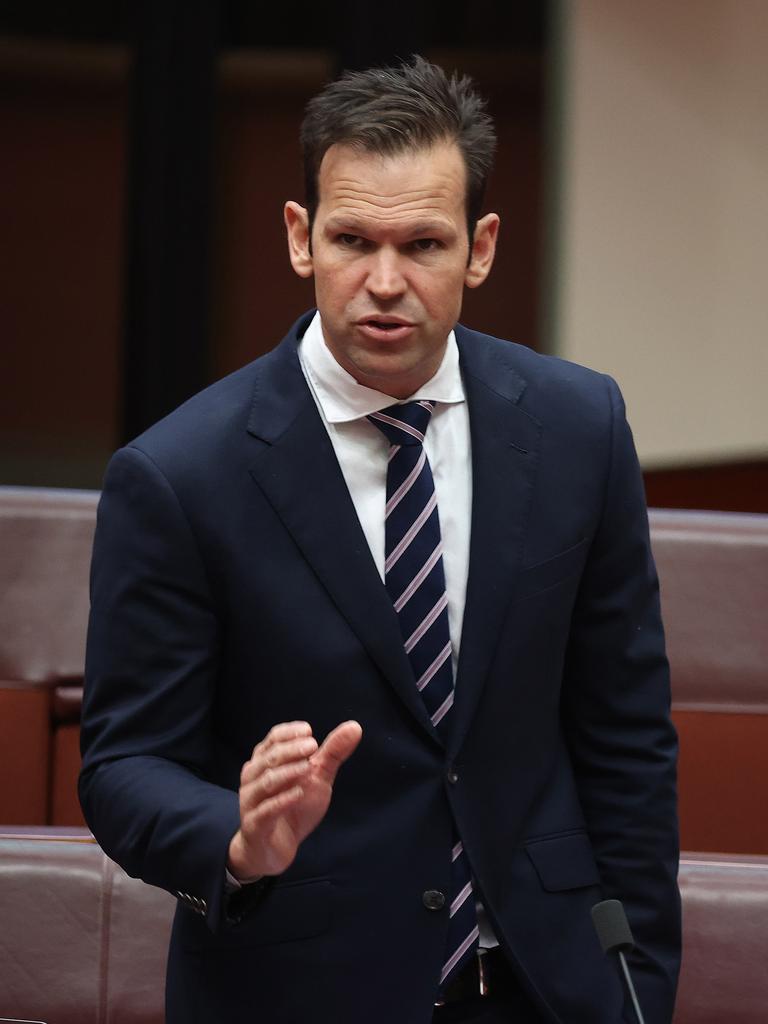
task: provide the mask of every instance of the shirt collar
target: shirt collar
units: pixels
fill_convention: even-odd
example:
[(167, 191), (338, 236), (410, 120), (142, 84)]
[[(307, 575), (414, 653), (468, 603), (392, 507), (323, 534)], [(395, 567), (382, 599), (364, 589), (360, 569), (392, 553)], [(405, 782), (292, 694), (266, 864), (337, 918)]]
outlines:
[[(341, 423), (357, 420), (396, 403), (397, 399), (358, 383), (336, 360), (328, 348), (323, 335), (320, 314), (317, 312), (304, 334), (299, 347), (299, 358), (327, 423)], [(459, 366), (459, 355), (454, 330), (448, 336), (444, 356), (435, 375), (413, 394), (408, 400), (429, 399), (438, 403), (456, 404), (466, 401)]]

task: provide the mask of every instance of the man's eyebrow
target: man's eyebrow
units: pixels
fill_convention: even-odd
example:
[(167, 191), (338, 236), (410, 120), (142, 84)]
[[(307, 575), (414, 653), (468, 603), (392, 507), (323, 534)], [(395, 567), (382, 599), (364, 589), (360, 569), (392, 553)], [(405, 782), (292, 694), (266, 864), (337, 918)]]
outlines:
[(434, 235), (443, 235), (454, 232), (453, 226), (446, 222), (438, 220), (425, 220), (423, 221), (417, 221), (411, 228), (409, 234), (414, 237), (430, 237)]
[[(331, 216), (326, 222), (326, 230), (330, 232), (338, 232), (359, 235), (366, 237), (370, 231), (374, 232), (378, 229), (378, 225), (372, 224), (363, 219), (358, 219), (351, 216)], [(446, 222), (439, 220), (420, 220), (408, 226), (407, 235), (412, 238), (422, 238), (448, 234), (453, 232), (453, 228)]]
[(351, 217), (345, 216), (330, 216), (326, 222), (325, 226), (327, 231), (340, 231), (351, 234), (364, 233), (366, 225), (363, 221), (359, 221)]

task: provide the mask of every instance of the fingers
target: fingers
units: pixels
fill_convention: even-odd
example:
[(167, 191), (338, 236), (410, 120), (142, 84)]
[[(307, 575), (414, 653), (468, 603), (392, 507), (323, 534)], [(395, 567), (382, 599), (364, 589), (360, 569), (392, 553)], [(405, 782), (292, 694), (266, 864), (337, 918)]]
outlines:
[(319, 823), (327, 811), (335, 778), (339, 768), (355, 750), (362, 736), (362, 729), (356, 721), (348, 721), (336, 727), (319, 747), (307, 722), (282, 723), (272, 728), (267, 736), (255, 746), (250, 760), (243, 766), (239, 793), (241, 825), (230, 843), (228, 864), (235, 877), (245, 878), (265, 874), (279, 874), (294, 860), (299, 845)]
[(300, 802), (304, 796), (304, 790), (299, 784), (287, 788), (266, 799), (259, 800), (256, 804), (245, 811), (241, 817), (241, 829), (247, 834), (253, 834), (270, 827), (271, 824)]
[(322, 773), (328, 783), (332, 784), (340, 767), (351, 755), (357, 747), (362, 737), (362, 728), (358, 722), (351, 720), (339, 725), (329, 734), (315, 754), (310, 757), (313, 768)]
[(273, 728), (265, 739), (255, 747), (251, 758), (242, 768), (240, 792), (242, 811), (247, 812), (263, 802), (278, 796), (299, 785), (310, 766), (309, 757), (317, 751), (317, 742), (311, 735), (310, 727), (305, 723), (285, 723)]
[(313, 736), (311, 726), (305, 720), (276, 724), (261, 742), (254, 747), (251, 759), (259, 753), (267, 750), (274, 744)]
[(289, 828), (280, 828), (280, 823), (285, 822), (287, 817), (304, 798), (304, 790), (300, 785), (293, 785), (272, 797), (260, 800), (251, 805), (243, 801), (241, 790), (241, 824), (229, 844), (227, 866), (234, 876), (242, 881), (262, 876), (279, 874), (287, 868), (295, 857), (301, 836)]
[(256, 749), (250, 761), (246, 762), (241, 773), (241, 782), (246, 783), (251, 781), (264, 772), (275, 771), (286, 765), (306, 760), (316, 752), (318, 746), (316, 741), (312, 736), (303, 738), (272, 744), (262, 749)]
[(317, 741), (312, 737), (310, 724), (303, 722), (282, 723), (273, 727), (265, 738), (255, 746), (250, 759), (243, 767), (241, 782), (250, 781), (266, 769), (275, 769), (288, 763), (307, 758), (317, 749)]
[(348, 721), (338, 726), (328, 735), (320, 748), (311, 733), (311, 727), (305, 722), (282, 723), (274, 727), (267, 736), (255, 747), (251, 758), (242, 768), (240, 792), (242, 815), (250, 814), (257, 810), (269, 818), (302, 796), (302, 784), (310, 767), (327, 785), (332, 785), (339, 768), (355, 750), (362, 736), (362, 729), (356, 721)]

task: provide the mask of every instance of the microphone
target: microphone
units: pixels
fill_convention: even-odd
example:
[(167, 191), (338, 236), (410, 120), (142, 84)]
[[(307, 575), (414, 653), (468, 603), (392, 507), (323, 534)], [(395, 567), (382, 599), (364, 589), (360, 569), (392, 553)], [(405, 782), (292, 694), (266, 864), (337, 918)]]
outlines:
[(622, 903), (618, 900), (613, 899), (600, 902), (591, 909), (592, 920), (604, 953), (617, 953), (624, 979), (633, 1007), (638, 1024), (645, 1024), (624, 953), (634, 948), (634, 940)]

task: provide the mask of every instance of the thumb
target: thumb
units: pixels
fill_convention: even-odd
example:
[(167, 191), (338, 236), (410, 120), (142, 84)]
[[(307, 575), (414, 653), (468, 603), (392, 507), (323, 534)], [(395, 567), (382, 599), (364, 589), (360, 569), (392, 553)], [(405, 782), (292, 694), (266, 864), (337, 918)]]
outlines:
[(320, 771), (328, 783), (332, 784), (340, 767), (351, 755), (357, 747), (362, 737), (362, 728), (358, 722), (350, 720), (339, 725), (329, 733), (320, 747), (309, 760), (316, 770)]

